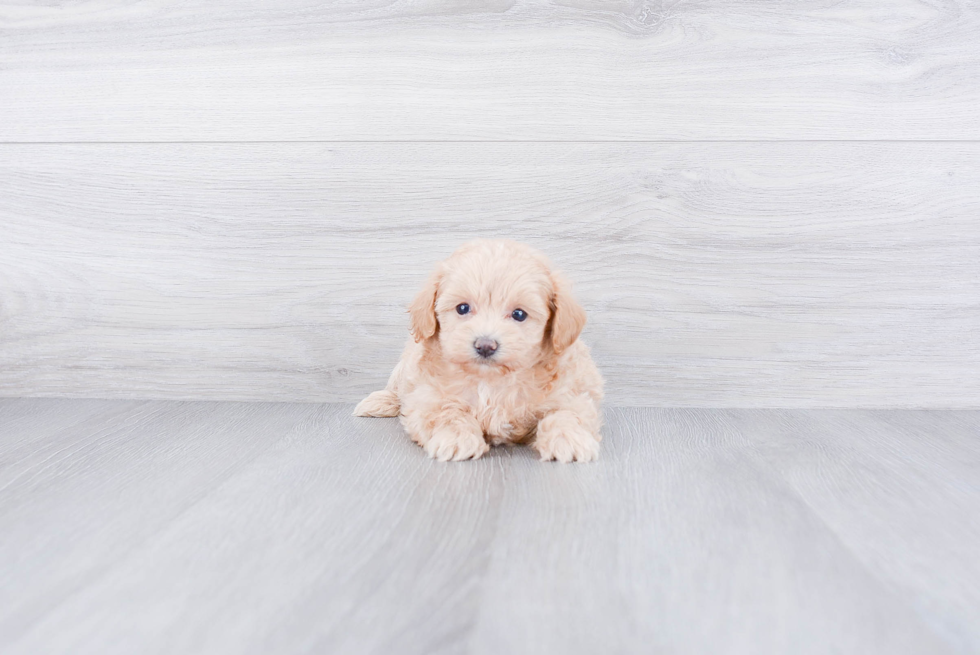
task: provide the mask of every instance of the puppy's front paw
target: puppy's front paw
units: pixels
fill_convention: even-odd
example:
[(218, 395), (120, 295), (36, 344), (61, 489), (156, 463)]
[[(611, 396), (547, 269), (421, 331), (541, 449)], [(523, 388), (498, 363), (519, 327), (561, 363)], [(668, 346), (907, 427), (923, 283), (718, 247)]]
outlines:
[(430, 438), (423, 446), (429, 456), (440, 461), (478, 459), (488, 451), (489, 447), (482, 435), (473, 432), (461, 431), (456, 428), (445, 427), (434, 430)]
[(576, 461), (583, 462), (597, 460), (599, 453), (599, 439), (572, 417), (550, 416), (542, 420), (538, 427), (537, 433), (533, 446), (539, 453), (542, 461), (556, 460), (565, 463)]

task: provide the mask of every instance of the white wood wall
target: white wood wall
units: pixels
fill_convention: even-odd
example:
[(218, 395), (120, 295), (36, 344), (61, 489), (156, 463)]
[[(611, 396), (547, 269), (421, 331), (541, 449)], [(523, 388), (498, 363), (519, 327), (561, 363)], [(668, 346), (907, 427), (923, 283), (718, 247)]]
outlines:
[(975, 2), (591, 2), (195, 2), (166, 4), (116, 0), (52, 6), (0, 3), (0, 395), (352, 401), (383, 384), (406, 335), (405, 306), (433, 263), (473, 236), (510, 236), (543, 248), (572, 277), (591, 318), (585, 336), (608, 380), (610, 402), (618, 405), (980, 407), (980, 6)]

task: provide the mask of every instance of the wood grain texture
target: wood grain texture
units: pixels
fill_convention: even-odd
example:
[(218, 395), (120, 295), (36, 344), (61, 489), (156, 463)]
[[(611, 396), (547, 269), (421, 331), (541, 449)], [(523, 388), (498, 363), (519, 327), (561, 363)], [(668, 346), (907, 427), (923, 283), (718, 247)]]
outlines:
[[(974, 545), (980, 542), (980, 521), (974, 503), (980, 490), (980, 429), (975, 414), (937, 414), (933, 412), (834, 412), (796, 413), (764, 412), (734, 415), (739, 428), (757, 430), (767, 436), (763, 449), (766, 460), (834, 533), (839, 542), (878, 579), (891, 581), (891, 586), (914, 598), (915, 611), (962, 653), (977, 651), (975, 624), (980, 601), (980, 563)], [(960, 523), (963, 533), (949, 529), (950, 521)]]
[[(316, 408), (304, 405), (187, 405), (179, 403), (104, 403), (101, 414), (90, 415), (83, 405), (78, 424), (52, 432), (45, 427), (54, 417), (71, 416), (63, 400), (36, 400), (36, 425), (46, 432), (44, 440), (34, 434), (36, 427), (27, 425), (6, 433), (0, 455), (0, 515), (8, 529), (0, 531), (0, 561), (3, 567), (0, 600), (0, 639), (9, 644), (30, 630), (53, 608), (74, 598), (152, 540), (152, 536), (180, 518), (236, 470), (312, 414)], [(34, 448), (9, 446), (29, 440)]]
[(610, 404), (649, 406), (795, 406), (980, 408), (980, 143), (798, 143), (742, 144), (300, 144), (0, 145), (0, 395), (249, 400), (355, 401), (384, 384), (408, 332), (404, 309), (435, 261), (474, 236), (509, 236), (541, 247), (572, 278), (591, 319), (584, 335), (607, 379)]
[(789, 6), (772, 2), (563, 0), (549, 4), (503, 0), (484, 2), (213, 2), (160, 3), (91, 1), (67, 3), (6, 3), (0, 9), (0, 141), (504, 140), (980, 139), (980, 91), (980, 6), (969, 0), (936, 3), (917, 0), (822, 0)]
[[(905, 594), (895, 591), (895, 581), (856, 555), (792, 487), (766, 454), (778, 448), (778, 434), (765, 422), (773, 417), (808, 427), (826, 414), (819, 412), (625, 409), (611, 414), (603, 445), (602, 465), (594, 470), (544, 468), (530, 457), (518, 460), (500, 514), (508, 517), (495, 542), (485, 606), (472, 643), (478, 653), (510, 652), (516, 642), (524, 652), (810, 653), (945, 652), (952, 648), (936, 635), (933, 623), (944, 622), (970, 638), (955, 643), (969, 652), (977, 637), (970, 624), (980, 608), (978, 597), (946, 599), (947, 587), (977, 585), (976, 565), (958, 558), (967, 568), (960, 585), (952, 563), (941, 567), (928, 558), (922, 562), (923, 576), (932, 576), (932, 584)], [(864, 530), (858, 548), (887, 550), (889, 558), (903, 560), (921, 551), (910, 543), (885, 541), (892, 531), (881, 522), (876, 530)], [(842, 440), (889, 442), (891, 435), (864, 415), (849, 412), (852, 423)], [(828, 459), (803, 468), (815, 478), (866, 463)], [(916, 605), (935, 593), (957, 617), (941, 611), (918, 613)], [(977, 531), (973, 525), (952, 531), (951, 539), (966, 550)], [(944, 528), (971, 515), (961, 504), (944, 515)], [(911, 494), (943, 483), (930, 477), (905, 490)], [(838, 495), (830, 507), (846, 514), (851, 499)], [(891, 461), (888, 474), (900, 478), (909, 466)], [(948, 417), (938, 415), (930, 427), (941, 431)], [(922, 505), (936, 509), (944, 503), (933, 496)], [(805, 460), (807, 451), (782, 453)], [(825, 436), (822, 429), (811, 429), (817, 442)], [(874, 514), (877, 504), (862, 508)]]
[[(536, 653), (971, 653), (980, 648), (980, 574), (973, 551), (979, 538), (980, 412), (629, 409), (609, 411), (602, 458), (592, 465), (541, 464), (527, 448), (495, 449), (481, 461), (446, 465), (427, 460), (394, 420), (353, 419), (350, 405), (323, 405), (37, 400), (0, 403), (0, 425), (17, 425), (0, 443), (0, 460), (24, 473), (0, 491), (0, 648), (6, 653)], [(39, 430), (50, 435), (34, 453), (8, 449)], [(51, 432), (55, 418), (70, 428)]]

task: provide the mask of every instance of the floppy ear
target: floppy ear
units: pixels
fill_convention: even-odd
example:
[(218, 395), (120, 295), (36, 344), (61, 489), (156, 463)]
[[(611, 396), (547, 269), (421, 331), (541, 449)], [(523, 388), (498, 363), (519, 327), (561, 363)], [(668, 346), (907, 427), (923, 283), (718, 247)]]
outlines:
[(551, 322), (550, 336), (554, 350), (559, 354), (574, 342), (580, 334), (586, 322), (586, 314), (584, 310), (573, 298), (570, 291), (570, 284), (561, 274), (552, 272), (551, 277), (553, 290), (551, 300)]
[(436, 333), (438, 326), (435, 310), (435, 304), (442, 275), (438, 269), (428, 279), (409, 307), (408, 311), (410, 315), (410, 330), (416, 342), (420, 342), (431, 337)]

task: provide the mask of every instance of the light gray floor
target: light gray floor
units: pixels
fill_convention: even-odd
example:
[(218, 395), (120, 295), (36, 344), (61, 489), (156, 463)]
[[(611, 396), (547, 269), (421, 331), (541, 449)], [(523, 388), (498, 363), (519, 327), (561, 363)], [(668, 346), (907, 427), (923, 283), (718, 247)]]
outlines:
[(496, 449), (477, 463), (442, 464), (429, 461), (392, 420), (352, 419), (348, 405), (0, 399), (0, 651), (7, 653), (827, 653), (969, 653), (980, 649), (980, 412), (609, 409), (602, 459), (593, 465), (540, 464), (527, 449)]

